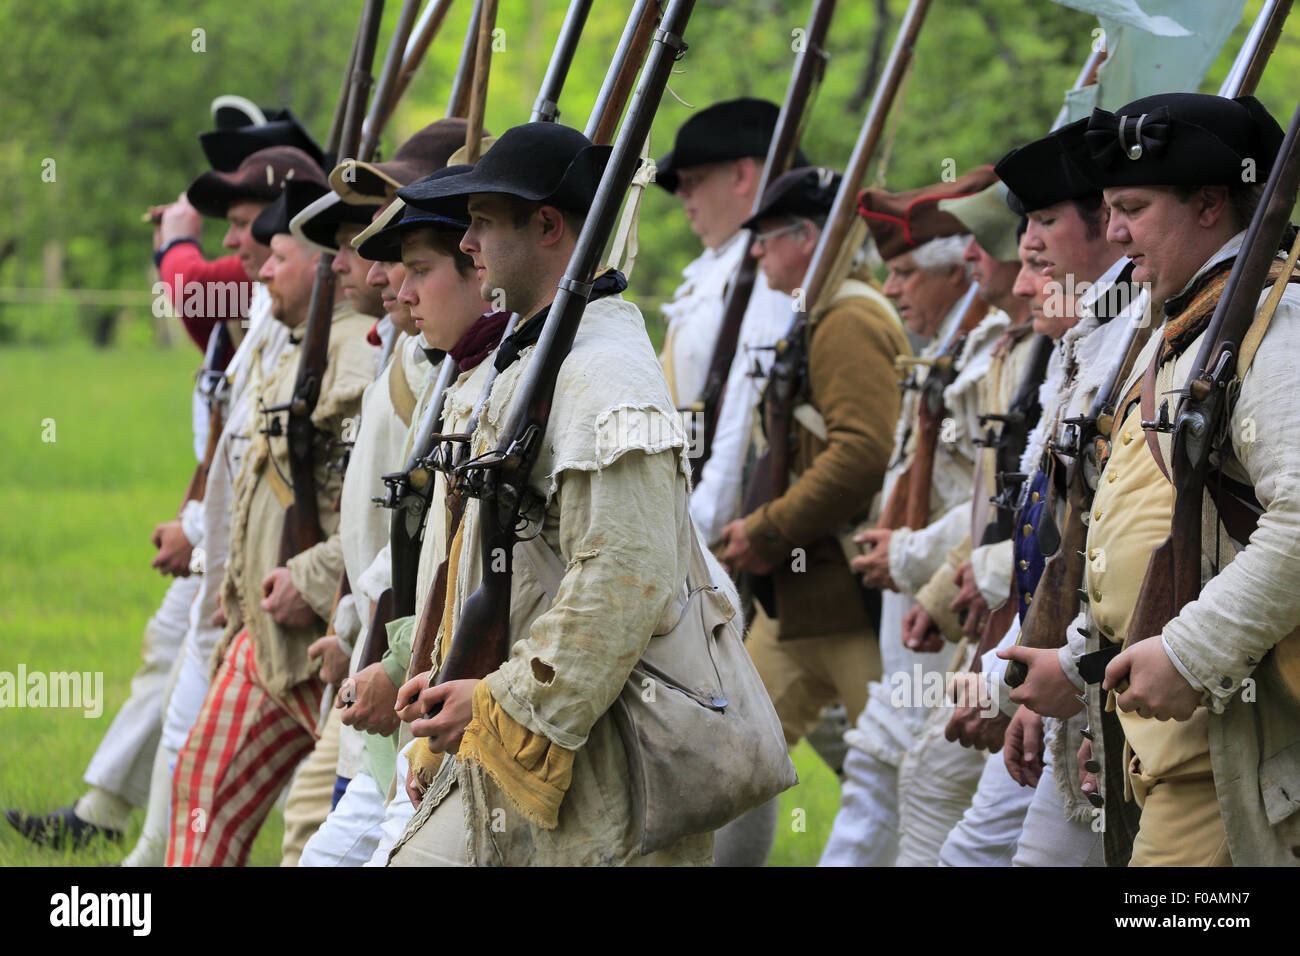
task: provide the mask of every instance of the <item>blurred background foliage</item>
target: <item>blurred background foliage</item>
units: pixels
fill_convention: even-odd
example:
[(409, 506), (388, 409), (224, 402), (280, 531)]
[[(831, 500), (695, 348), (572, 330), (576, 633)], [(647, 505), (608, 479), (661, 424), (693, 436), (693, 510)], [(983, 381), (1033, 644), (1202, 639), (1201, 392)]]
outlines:
[[(148, 343), (180, 340), (174, 320), (156, 321), (150, 311), (150, 230), (138, 220), (146, 206), (173, 199), (205, 165), (195, 136), (210, 126), (209, 102), (220, 93), (237, 93), (269, 106), (290, 105), (323, 141), (361, 4), (287, 0), (256, 4), (162, 0), (0, 0), (5, 31), (0, 36), (0, 174), (7, 186), (6, 214), (0, 222), (0, 343), (56, 341), (71, 338)], [(885, 166), (876, 176), (892, 189), (910, 188), (938, 180), (944, 159), (952, 158), (959, 170), (994, 161), (1011, 147), (1046, 132), (1090, 50), (1095, 19), (1044, 0), (934, 0), (901, 101)], [(652, 152), (661, 156), (692, 108), (744, 94), (781, 99), (793, 60), (793, 32), (807, 23), (809, 0), (699, 0), (686, 36), (691, 47), (653, 126)], [(829, 45), (832, 60), (805, 133), (804, 149), (814, 162), (842, 166), (858, 133), (874, 83), (907, 5), (906, 0), (840, 0)], [(564, 0), (501, 0), (498, 21), (505, 47), (493, 54), (486, 123), (494, 133), (526, 120), (565, 12)], [(642, 210), (641, 249), (632, 291), (650, 319), (676, 286), (680, 270), (700, 249), (671, 195), (652, 188)], [(383, 152), (442, 114), (472, 3), (458, 0), (384, 136)], [(561, 100), (562, 121), (582, 127), (627, 15), (628, 2), (597, 0)], [(1291, 28), (1270, 64), (1258, 94), (1284, 125), (1293, 110), (1300, 38)], [(1239, 27), (1202, 88), (1214, 92), (1263, 0), (1249, 0)], [(377, 67), (401, 3), (389, 0)], [(222, 229), (210, 222), (204, 240), (208, 254), (218, 255)], [(77, 289), (92, 304), (72, 305)]]

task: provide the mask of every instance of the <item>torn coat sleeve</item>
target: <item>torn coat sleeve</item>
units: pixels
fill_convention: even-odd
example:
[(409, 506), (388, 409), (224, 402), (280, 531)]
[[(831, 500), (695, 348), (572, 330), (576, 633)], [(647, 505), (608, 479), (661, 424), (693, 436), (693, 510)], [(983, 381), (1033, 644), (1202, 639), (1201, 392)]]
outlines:
[(528, 636), (516, 642), (507, 661), (485, 679), (458, 756), (481, 764), (523, 813), (542, 827), (555, 827), (561, 799), (569, 784), (572, 755), (616, 700), (686, 574), (679, 534), (652, 533), (665, 525), (664, 503), (676, 502), (679, 517), (685, 518), (686, 492), (676, 450), (651, 454), (631, 450), (600, 471), (565, 470), (559, 478), (559, 553), (568, 566), (551, 607), (534, 621)]

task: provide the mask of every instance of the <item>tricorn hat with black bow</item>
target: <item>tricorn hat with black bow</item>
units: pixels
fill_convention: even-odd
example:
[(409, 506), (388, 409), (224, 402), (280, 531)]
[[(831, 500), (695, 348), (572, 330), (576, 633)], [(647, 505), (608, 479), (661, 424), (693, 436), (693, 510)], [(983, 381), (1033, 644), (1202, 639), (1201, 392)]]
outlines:
[(1113, 113), (1096, 108), (1079, 136), (1064, 144), (1071, 157), (1100, 188), (1149, 185), (1187, 186), (1226, 185), (1264, 181), (1268, 176), (1285, 133), (1255, 96), (1243, 96), (1232, 99), (1209, 94), (1171, 93), (1140, 98)]

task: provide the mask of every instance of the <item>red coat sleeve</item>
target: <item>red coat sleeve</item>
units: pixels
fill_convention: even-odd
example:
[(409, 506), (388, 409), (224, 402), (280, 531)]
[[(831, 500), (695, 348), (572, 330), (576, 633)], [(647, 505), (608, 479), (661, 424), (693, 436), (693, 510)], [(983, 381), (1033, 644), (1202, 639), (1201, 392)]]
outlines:
[[(171, 247), (163, 256), (159, 266), (160, 278), (167, 288), (177, 312), (187, 332), (201, 351), (206, 350), (208, 339), (217, 321), (236, 317), (247, 319), (247, 306), (252, 294), (252, 286), (238, 257), (233, 254), (209, 261), (195, 243), (185, 242)], [(198, 283), (203, 291), (199, 295), (190, 283)], [(215, 314), (206, 314), (211, 306)], [(185, 291), (188, 286), (192, 289), (188, 296)]]

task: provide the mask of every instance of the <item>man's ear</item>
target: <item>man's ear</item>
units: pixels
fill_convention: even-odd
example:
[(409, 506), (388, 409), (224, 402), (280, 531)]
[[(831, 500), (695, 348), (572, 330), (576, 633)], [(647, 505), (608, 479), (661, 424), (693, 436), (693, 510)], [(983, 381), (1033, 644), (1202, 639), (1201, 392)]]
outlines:
[(733, 174), (736, 191), (738, 195), (751, 195), (756, 193), (761, 173), (761, 169), (755, 159), (750, 157), (743, 157), (734, 161)]
[(1201, 187), (1197, 200), (1199, 208), (1198, 217), (1198, 223), (1204, 227), (1212, 227), (1228, 211), (1228, 187), (1219, 185)]
[(566, 235), (566, 226), (562, 212), (556, 207), (548, 205), (542, 205), (535, 213), (540, 223), (540, 240), (543, 247), (552, 246)]

